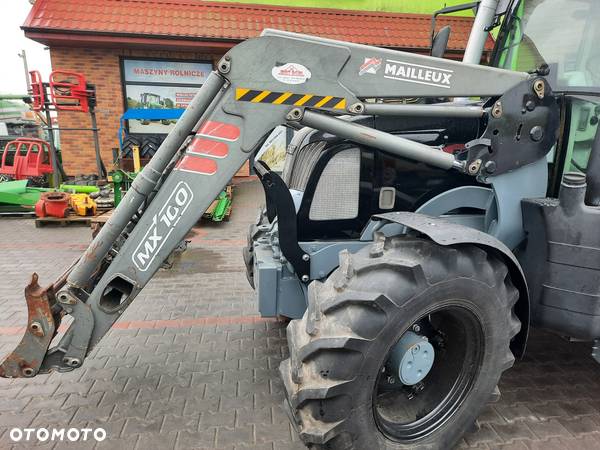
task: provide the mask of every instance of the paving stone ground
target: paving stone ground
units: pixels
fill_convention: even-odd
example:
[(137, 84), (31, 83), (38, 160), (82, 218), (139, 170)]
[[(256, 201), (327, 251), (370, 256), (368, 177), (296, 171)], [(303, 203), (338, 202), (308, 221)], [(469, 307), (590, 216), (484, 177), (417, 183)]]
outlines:
[[(172, 268), (159, 273), (77, 371), (17, 380), (0, 379), (0, 448), (39, 448), (182, 449), (197, 448), (281, 450), (303, 448), (280, 406), (284, 396), (276, 368), (287, 355), (284, 324), (258, 318), (253, 292), (246, 282), (241, 252), (248, 223), (255, 218), (257, 205), (263, 201), (259, 182), (245, 182), (236, 188), (231, 222), (204, 224), (192, 233), (190, 246)], [(480, 431), (465, 436), (458, 448), (495, 449), (600, 449), (600, 366), (592, 362), (589, 343), (571, 343), (554, 335), (536, 330), (532, 335), (527, 356), (503, 376), (500, 402), (488, 405), (479, 419)], [(43, 285), (52, 282), (84, 249), (91, 236), (88, 228), (35, 228), (32, 220), (0, 219), (0, 358), (20, 340), (18, 329), (27, 321), (22, 291), (33, 271), (38, 271)], [(101, 443), (92, 442), (12, 443), (9, 432), (13, 427), (104, 428), (108, 437)]]

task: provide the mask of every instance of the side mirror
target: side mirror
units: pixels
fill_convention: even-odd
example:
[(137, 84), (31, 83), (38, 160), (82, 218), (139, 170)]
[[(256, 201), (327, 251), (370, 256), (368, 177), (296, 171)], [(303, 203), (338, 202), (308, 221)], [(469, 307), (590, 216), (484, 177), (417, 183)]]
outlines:
[(449, 39), (451, 31), (451, 26), (443, 26), (435, 35), (432, 40), (431, 51), (431, 56), (439, 58), (443, 58), (444, 55), (447, 49)]

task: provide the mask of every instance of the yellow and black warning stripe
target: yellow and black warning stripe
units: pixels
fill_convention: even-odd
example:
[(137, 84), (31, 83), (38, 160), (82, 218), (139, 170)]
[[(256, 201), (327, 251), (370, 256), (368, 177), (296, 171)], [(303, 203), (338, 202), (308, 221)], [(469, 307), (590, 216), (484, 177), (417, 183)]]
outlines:
[(237, 101), (242, 101), (256, 103), (264, 103), (282, 105), (288, 105), (345, 110), (346, 106), (346, 99), (341, 97), (313, 95), (314, 94), (297, 94), (290, 92), (274, 92), (266, 90), (255, 90), (243, 88), (236, 88), (235, 97)]

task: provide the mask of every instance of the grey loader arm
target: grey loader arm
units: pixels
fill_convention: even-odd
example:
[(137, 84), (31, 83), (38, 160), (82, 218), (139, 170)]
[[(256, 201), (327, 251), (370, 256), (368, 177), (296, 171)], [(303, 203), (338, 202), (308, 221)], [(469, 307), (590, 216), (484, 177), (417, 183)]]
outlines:
[[(266, 30), (261, 37), (242, 42), (224, 56), (149, 164), (144, 169), (112, 216), (81, 257), (67, 273), (47, 289), (39, 288), (36, 275), (26, 290), (29, 318), (26, 332), (22, 341), (0, 366), (0, 377), (29, 377), (54, 370), (67, 371), (81, 366), (85, 358), (140, 292), (226, 184), (276, 125), (309, 120), (315, 128), (336, 130), (370, 143), (373, 147), (451, 170), (463, 170), (467, 163), (435, 149), (368, 129), (357, 128), (330, 116), (363, 113), (365, 99), (371, 98), (499, 96), (530, 79), (529, 74), (513, 72), (284, 32)], [(49, 348), (63, 317), (68, 313), (74, 320), (58, 344)]]

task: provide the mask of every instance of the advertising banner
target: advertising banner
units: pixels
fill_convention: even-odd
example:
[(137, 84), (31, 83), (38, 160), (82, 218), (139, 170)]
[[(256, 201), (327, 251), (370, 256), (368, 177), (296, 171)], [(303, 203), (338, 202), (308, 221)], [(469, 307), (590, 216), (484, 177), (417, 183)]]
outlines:
[[(123, 63), (123, 76), (127, 110), (136, 109), (142, 110), (153, 109), (185, 109), (208, 76), (212, 69), (212, 65), (208, 63), (185, 62), (177, 61), (125, 59)], [(129, 133), (150, 133), (167, 134), (173, 127), (177, 120), (167, 120), (129, 119)]]

